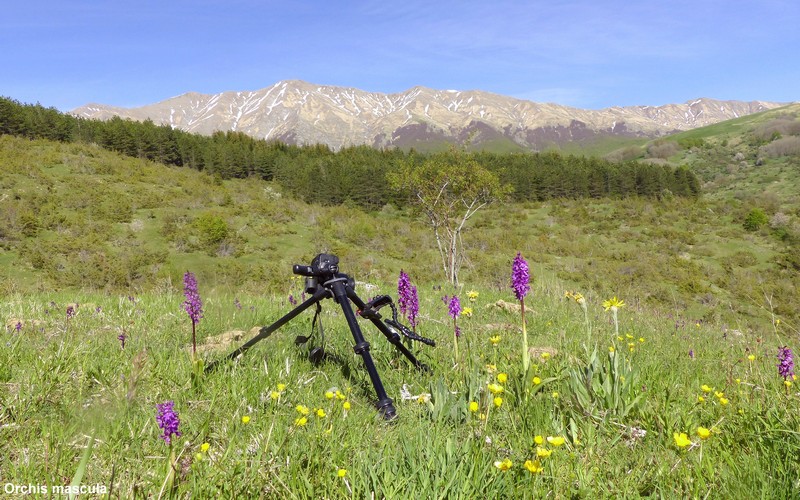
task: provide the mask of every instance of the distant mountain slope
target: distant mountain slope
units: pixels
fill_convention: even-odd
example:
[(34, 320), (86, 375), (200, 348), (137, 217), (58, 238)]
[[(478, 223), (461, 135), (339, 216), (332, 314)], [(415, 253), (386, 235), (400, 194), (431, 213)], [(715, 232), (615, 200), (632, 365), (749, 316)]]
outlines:
[(415, 147), (427, 143), (450, 143), (477, 147), (490, 143), (506, 149), (539, 150), (549, 145), (590, 140), (605, 136), (653, 137), (706, 125), (781, 106), (781, 103), (724, 101), (703, 98), (681, 104), (617, 107), (600, 110), (587, 110), (552, 104), (543, 104), (480, 91), (441, 91), (418, 86), (396, 95), (368, 92), (357, 89), (316, 85), (301, 81), (281, 81), (268, 88), (247, 92), (227, 92), (211, 95), (190, 92), (155, 104), (130, 109), (91, 104), (75, 109), (72, 114), (88, 118), (106, 119), (116, 116), (170, 125), (187, 131), (208, 134), (218, 131), (240, 131), (258, 138), (279, 140), (291, 144), (326, 144), (334, 149), (350, 145), (368, 144), (377, 147)]

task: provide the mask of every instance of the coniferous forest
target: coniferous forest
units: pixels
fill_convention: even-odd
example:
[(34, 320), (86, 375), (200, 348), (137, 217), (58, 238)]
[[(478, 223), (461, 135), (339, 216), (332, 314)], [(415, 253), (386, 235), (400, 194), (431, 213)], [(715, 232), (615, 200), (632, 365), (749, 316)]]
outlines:
[[(378, 150), (368, 146), (353, 146), (335, 152), (324, 145), (295, 146), (275, 141), (259, 140), (239, 132), (218, 132), (209, 137), (185, 132), (149, 121), (137, 122), (116, 117), (106, 121), (84, 119), (36, 104), (31, 105), (0, 97), (0, 133), (26, 138), (89, 143), (129, 156), (207, 172), (225, 179), (254, 177), (275, 181), (291, 194), (307, 202), (331, 205), (349, 202), (367, 209), (378, 208), (388, 203), (403, 205), (404, 201), (386, 182), (386, 176), (405, 162), (423, 162), (427, 155), (416, 151)], [(501, 182), (509, 186), (511, 201), (539, 201), (557, 198), (620, 198), (632, 196), (657, 197), (667, 194), (684, 197), (697, 197), (700, 192), (700, 184), (695, 174), (688, 169), (631, 161), (618, 163), (596, 158), (562, 154), (553, 152), (501, 154), (485, 152), (471, 153), (478, 164), (496, 174)]]

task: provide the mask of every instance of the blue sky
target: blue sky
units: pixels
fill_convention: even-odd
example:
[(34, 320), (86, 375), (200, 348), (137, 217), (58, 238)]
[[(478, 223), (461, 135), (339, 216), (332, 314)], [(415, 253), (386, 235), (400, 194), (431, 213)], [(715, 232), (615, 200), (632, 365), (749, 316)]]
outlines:
[(392, 94), (419, 85), (437, 89), (480, 90), (532, 100), (592, 109), (614, 106), (678, 103), (701, 97), (743, 100), (800, 101), (800, 3), (796, 0), (605, 1), (601, 0), (462, 1), (418, 0), (349, 1), (165, 0), (21, 0), (6, 3), (0, 10), (0, 94), (27, 103), (39, 103), (66, 111), (90, 102), (129, 107), (157, 102), (189, 91), (205, 93), (260, 89), (289, 78)]

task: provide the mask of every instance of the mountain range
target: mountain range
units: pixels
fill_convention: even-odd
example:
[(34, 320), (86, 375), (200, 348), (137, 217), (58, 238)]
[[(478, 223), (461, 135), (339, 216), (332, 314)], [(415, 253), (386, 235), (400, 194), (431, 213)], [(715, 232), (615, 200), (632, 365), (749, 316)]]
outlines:
[(239, 131), (257, 138), (295, 144), (325, 144), (333, 149), (364, 144), (379, 148), (391, 147), (424, 149), (430, 145), (455, 144), (472, 148), (537, 151), (551, 146), (615, 136), (654, 138), (782, 106), (786, 103), (758, 101), (749, 102), (700, 98), (680, 104), (614, 107), (597, 110), (580, 109), (551, 103), (539, 103), (482, 91), (436, 90), (419, 86), (400, 93), (389, 94), (289, 80), (255, 91), (231, 91), (211, 95), (191, 92), (153, 104), (135, 108), (124, 108), (89, 103), (72, 111), (75, 116), (96, 119), (109, 119), (115, 116), (141, 121), (148, 120), (191, 132), (209, 135), (217, 131)]

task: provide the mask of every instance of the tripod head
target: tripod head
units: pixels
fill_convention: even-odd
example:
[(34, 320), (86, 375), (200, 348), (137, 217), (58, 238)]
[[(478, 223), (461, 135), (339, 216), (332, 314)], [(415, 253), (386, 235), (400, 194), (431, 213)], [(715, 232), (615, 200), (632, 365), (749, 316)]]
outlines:
[(352, 289), (355, 285), (354, 280), (349, 276), (339, 272), (339, 259), (336, 255), (320, 253), (313, 258), (310, 266), (293, 264), (293, 272), (295, 275), (306, 276), (305, 291), (312, 294), (316, 291), (320, 282), (324, 284), (334, 279), (346, 280), (346, 284)]

